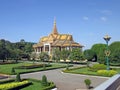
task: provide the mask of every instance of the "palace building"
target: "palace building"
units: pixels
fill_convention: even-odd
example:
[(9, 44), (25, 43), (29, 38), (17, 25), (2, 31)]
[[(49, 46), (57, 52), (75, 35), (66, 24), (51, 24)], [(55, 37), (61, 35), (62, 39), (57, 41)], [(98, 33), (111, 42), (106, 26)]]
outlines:
[(52, 55), (52, 51), (57, 48), (58, 49), (61, 51), (62, 49), (71, 50), (74, 48), (80, 48), (84, 47), (80, 44), (74, 41), (72, 35), (68, 34), (60, 34), (57, 30), (56, 24), (56, 20), (54, 20), (53, 30), (52, 31), (48, 36), (45, 36), (39, 39), (41, 40), (36, 44), (33, 45), (34, 51), (37, 53), (46, 52), (50, 55)]

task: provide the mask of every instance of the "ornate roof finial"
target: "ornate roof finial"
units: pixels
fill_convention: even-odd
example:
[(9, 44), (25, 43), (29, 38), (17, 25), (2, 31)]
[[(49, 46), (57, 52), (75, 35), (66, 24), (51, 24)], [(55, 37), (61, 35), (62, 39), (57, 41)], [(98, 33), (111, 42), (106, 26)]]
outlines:
[(56, 25), (56, 18), (54, 16), (54, 24), (52, 34), (58, 34), (57, 28)]

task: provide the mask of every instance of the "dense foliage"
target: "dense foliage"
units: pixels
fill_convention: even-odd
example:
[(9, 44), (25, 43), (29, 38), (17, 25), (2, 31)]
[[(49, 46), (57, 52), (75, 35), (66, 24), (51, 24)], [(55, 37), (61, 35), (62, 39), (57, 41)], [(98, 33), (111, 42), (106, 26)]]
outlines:
[(118, 73), (116, 72), (118, 71), (112, 70), (108, 70), (110, 71), (106, 70), (99, 70), (98, 69), (97, 74), (101, 76), (105, 76), (110, 77)]
[(43, 74), (41, 84), (44, 86), (48, 86), (48, 84), (47, 77), (44, 75)]
[(61, 59), (65, 61), (67, 60), (70, 54), (70, 51), (63, 49), (61, 52)]
[(17, 73), (16, 78), (16, 82), (20, 82), (21, 80), (20, 73)]
[(91, 80), (89, 79), (85, 79), (84, 82), (86, 85), (89, 90), (91, 84)]
[(24, 39), (20, 40), (20, 42), (13, 43), (9, 41), (2, 39), (0, 41), (0, 61), (1, 59), (4, 63), (4, 61), (10, 59), (8, 60), (13, 59), (17, 61), (19, 58), (19, 60), (22, 59), (29, 59), (30, 55), (30, 54), (33, 50), (32, 46), (34, 43), (29, 42), (25, 42)]
[(23, 81), (21, 82), (15, 82), (3, 84), (0, 85), (0, 90), (13, 90), (11, 89), (18, 90), (15, 88), (31, 83), (28, 81)]
[(39, 59), (42, 61), (48, 61), (49, 60), (49, 56), (48, 53), (44, 52), (42, 52), (41, 54), (40, 52)]
[(95, 52), (97, 56), (97, 60), (99, 63), (103, 63), (104, 65), (105, 61), (105, 55), (104, 51), (106, 50), (106, 45), (104, 44), (94, 44), (91, 49), (91, 50)]
[(113, 43), (109, 45), (109, 48), (111, 52), (109, 59), (110, 58), (111, 65), (120, 65), (120, 41), (116, 41), (118, 42), (113, 42)]
[(59, 49), (54, 49), (52, 53), (53, 53), (52, 58), (52, 60), (56, 61), (54, 62), (59, 62), (60, 60), (61, 54), (60, 56), (61, 53)]
[[(91, 49), (87, 50), (84, 51), (84, 57), (89, 60), (94, 57), (96, 57), (94, 58), (98, 61), (97, 62), (104, 64), (106, 64), (106, 57), (105, 59), (106, 55), (105, 57), (106, 44), (94, 44)], [(108, 48), (110, 52), (109, 60), (111, 65), (120, 65), (120, 41), (118, 41), (111, 43), (108, 47)]]
[(90, 49), (88, 49), (84, 51), (84, 57), (89, 61), (95, 61), (96, 59), (95, 55), (96, 57), (96, 53), (92, 50)]
[(99, 70), (105, 70), (106, 69), (106, 65), (102, 64), (95, 64), (88, 69), (94, 72), (98, 71)]
[(69, 58), (71, 61), (75, 61), (73, 60), (78, 61), (83, 60), (83, 56), (82, 51), (80, 48), (74, 48), (71, 52)]

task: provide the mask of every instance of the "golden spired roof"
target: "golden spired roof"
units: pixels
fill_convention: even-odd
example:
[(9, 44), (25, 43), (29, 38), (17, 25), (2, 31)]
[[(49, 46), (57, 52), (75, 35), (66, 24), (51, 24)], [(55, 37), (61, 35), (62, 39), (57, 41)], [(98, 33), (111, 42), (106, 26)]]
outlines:
[(58, 34), (57, 28), (56, 25), (56, 19), (54, 19), (54, 23), (53, 30), (51, 34)]
[(54, 48), (54, 46), (57, 47), (55, 46), (64, 47), (68, 47), (66, 46), (71, 47), (69, 46), (76, 47), (83, 47), (83, 46), (76, 42), (74, 42), (72, 35), (68, 34), (59, 34), (57, 30), (56, 23), (56, 19), (54, 19), (54, 23), (52, 32), (47, 36), (42, 37), (39, 42), (40, 43), (38, 43), (32, 46), (36, 48), (39, 47), (44, 47), (44, 43), (50, 43), (52, 47), (53, 46)]

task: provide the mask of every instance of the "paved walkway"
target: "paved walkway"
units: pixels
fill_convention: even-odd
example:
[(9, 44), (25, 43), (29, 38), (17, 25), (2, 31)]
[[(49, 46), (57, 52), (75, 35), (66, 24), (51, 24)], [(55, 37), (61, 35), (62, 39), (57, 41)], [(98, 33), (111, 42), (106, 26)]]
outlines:
[(94, 76), (82, 75), (75, 74), (63, 73), (62, 74), (61, 69), (54, 69), (56, 70), (52, 70), (37, 72), (26, 74), (22, 74), (21, 77), (24, 78), (30, 78), (41, 79), (43, 75), (46, 75), (48, 79), (48, 80), (52, 81), (57, 85), (55, 86), (59, 89), (57, 90), (85, 90), (86, 88), (85, 83), (84, 85), (84, 80), (87, 78), (91, 79), (92, 83), (91, 87), (92, 85), (94, 88), (99, 85), (103, 82), (107, 80), (109, 78), (101, 77)]

